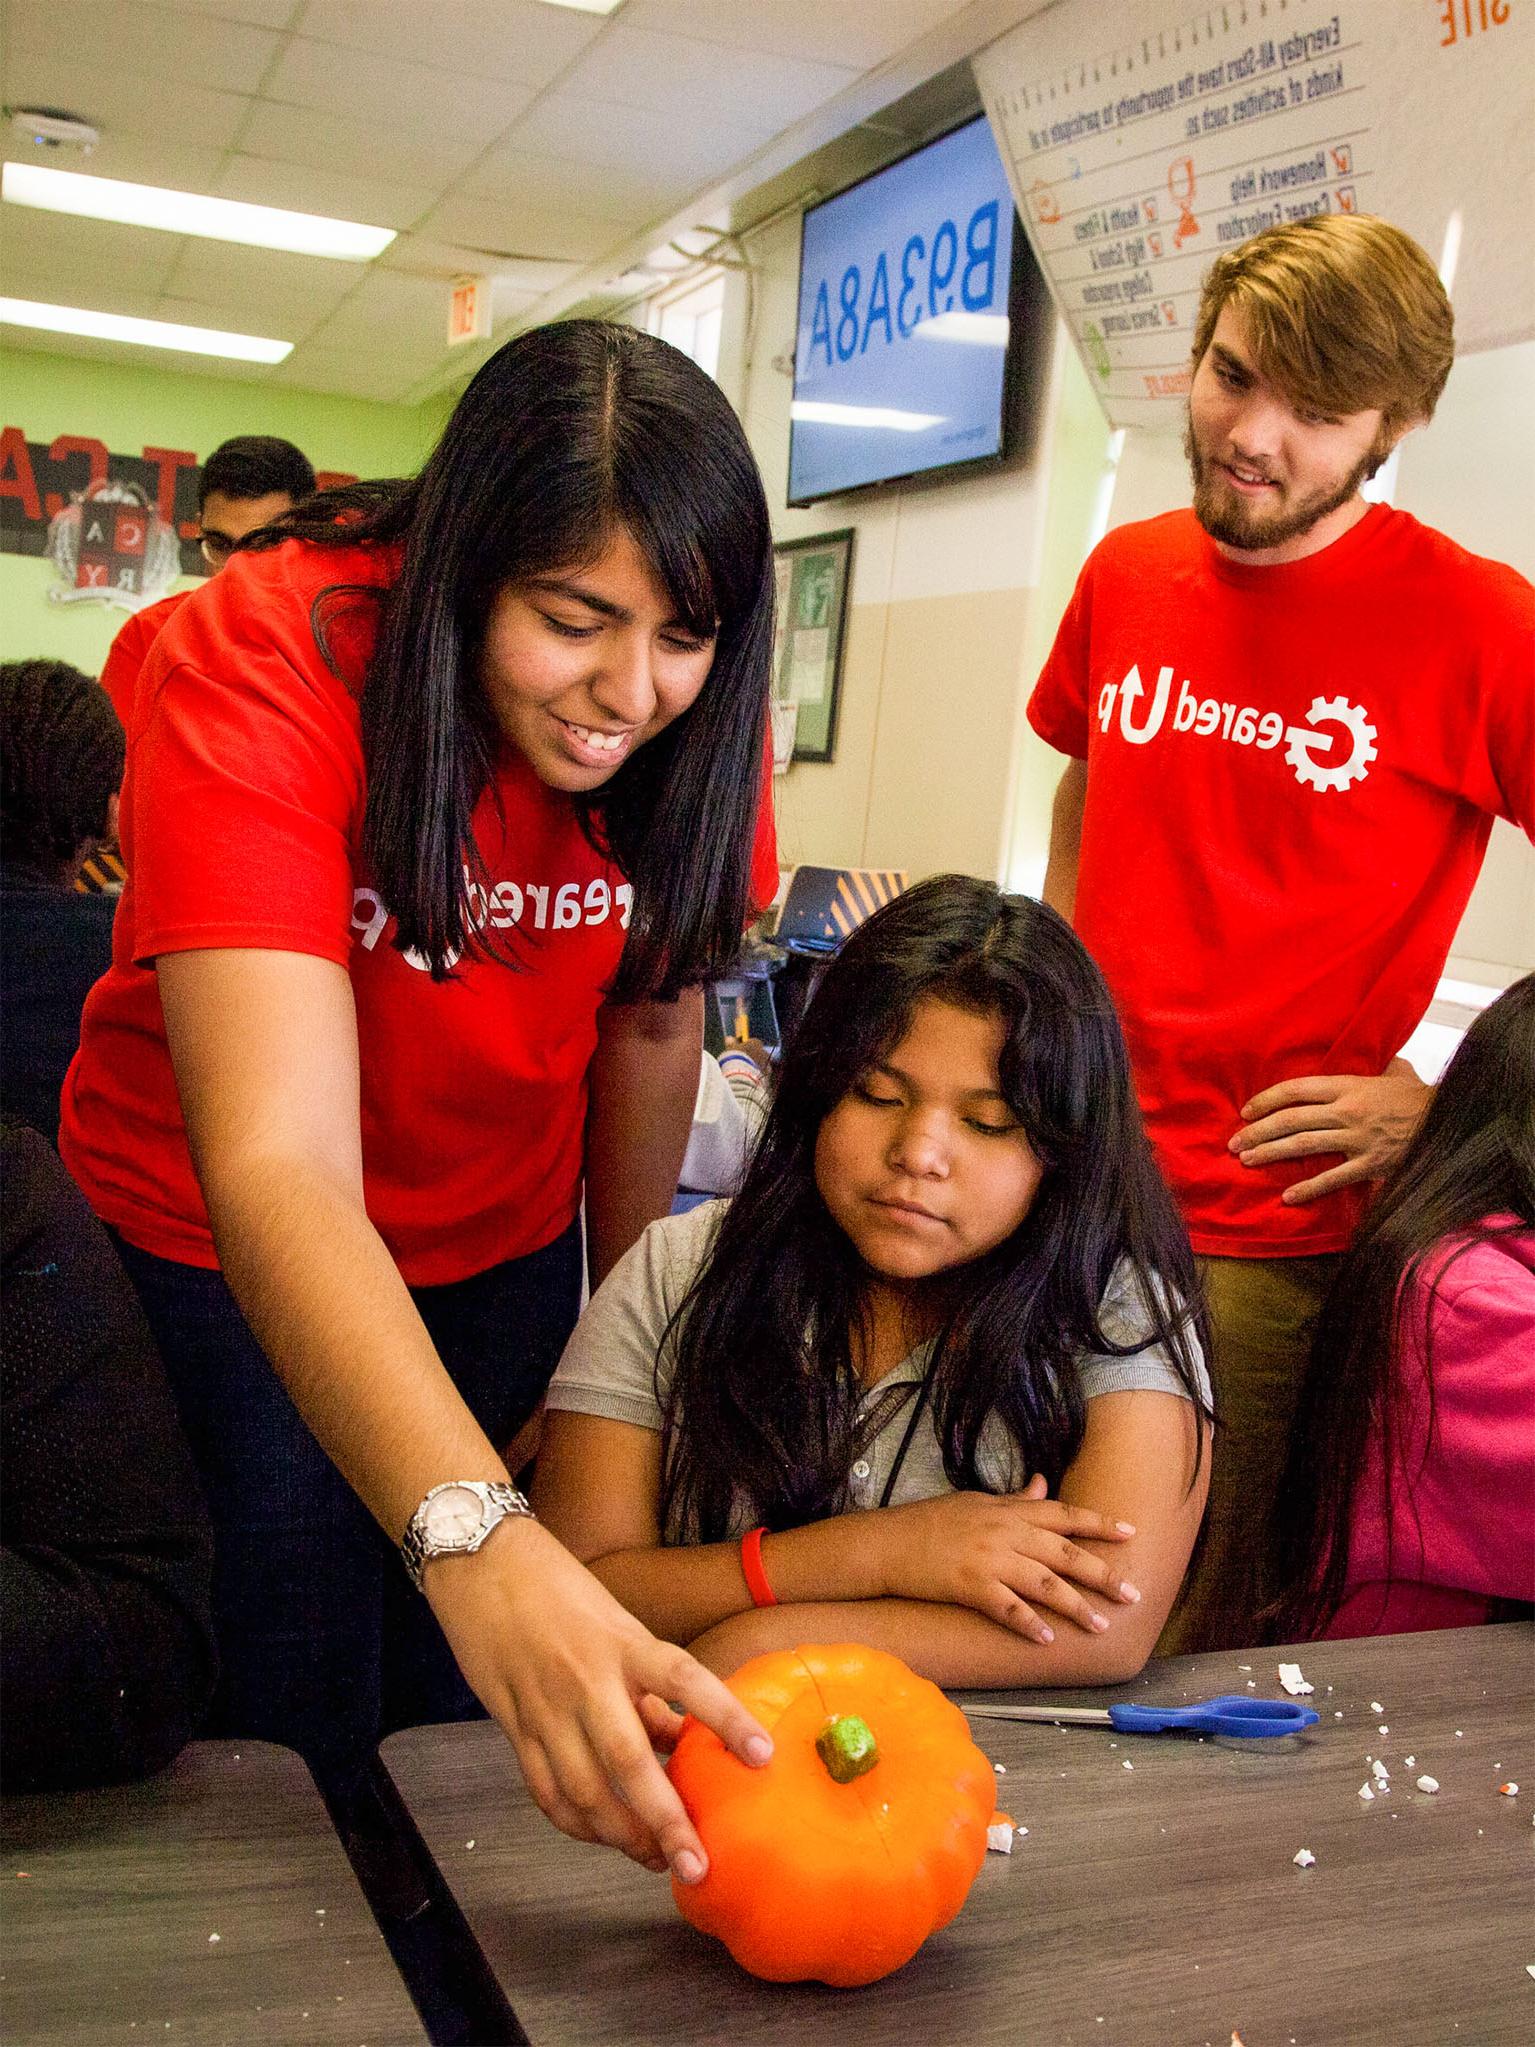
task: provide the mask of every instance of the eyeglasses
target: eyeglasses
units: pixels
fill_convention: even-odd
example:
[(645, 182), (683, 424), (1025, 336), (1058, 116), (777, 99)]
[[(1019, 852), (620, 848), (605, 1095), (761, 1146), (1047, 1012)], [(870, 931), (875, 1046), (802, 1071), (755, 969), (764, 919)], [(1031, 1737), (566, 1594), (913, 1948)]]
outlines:
[(202, 557), (212, 569), (218, 570), (226, 563), (236, 544), (232, 539), (218, 533), (208, 533), (201, 536), (199, 544)]

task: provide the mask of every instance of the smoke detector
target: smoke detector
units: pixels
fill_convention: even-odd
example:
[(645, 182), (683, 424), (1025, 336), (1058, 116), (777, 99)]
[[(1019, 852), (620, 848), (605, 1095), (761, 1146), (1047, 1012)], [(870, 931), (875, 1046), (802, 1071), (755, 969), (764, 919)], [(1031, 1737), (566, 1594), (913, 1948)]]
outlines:
[(100, 140), (99, 130), (80, 117), (61, 109), (45, 107), (7, 107), (5, 111), (14, 129), (36, 146), (51, 150), (72, 148), (88, 155)]

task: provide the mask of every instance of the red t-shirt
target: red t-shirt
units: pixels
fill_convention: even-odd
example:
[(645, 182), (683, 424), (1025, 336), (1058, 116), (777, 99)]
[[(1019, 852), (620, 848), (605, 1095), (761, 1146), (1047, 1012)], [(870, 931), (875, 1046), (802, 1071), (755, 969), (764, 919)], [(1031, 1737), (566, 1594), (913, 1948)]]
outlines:
[(131, 614), (114, 639), (99, 679), (125, 728), (129, 725), (136, 682), (148, 652), (160, 630), (193, 592), (184, 591), (173, 593)]
[[(569, 798), (544, 786), (514, 753), (476, 810), (473, 829), (490, 878), (473, 909), (514, 946), (518, 966), (473, 959), (442, 984), (390, 942), (395, 924), (363, 867), (364, 762), (356, 691), (371, 642), (372, 604), (350, 606), (327, 632), (337, 677), (315, 644), (311, 607), (327, 587), (387, 583), (394, 559), (378, 550), (318, 548), (299, 543), (237, 557), (188, 602), (155, 644), (133, 704), (123, 810), (127, 881), (115, 923), (113, 966), (87, 998), (79, 1052), (66, 1081), (59, 1149), (98, 1214), (145, 1251), (205, 1268), (217, 1262), (182, 1123), (152, 962), (160, 953), (218, 947), (272, 948), (316, 955), (348, 968), (357, 1012), (365, 1195), (369, 1213), (409, 1284), (453, 1282), (551, 1242), (575, 1217), (581, 1196), (588, 1067), (597, 1041), (597, 1013), (622, 951), (631, 893), (618, 867), (592, 849)], [(757, 831), (752, 887), (766, 901), (777, 883), (770, 797)]]
[(1074, 923), (1111, 987), (1126, 1031), (1143, 1111), (1162, 1169), (1182, 1203), (1196, 1249), (1212, 1255), (1281, 1256), (1339, 1251), (1349, 1242), (1365, 1196), (1356, 1189), (1286, 1208), (1280, 1190), (1325, 1168), (1325, 1157), (1246, 1169), (1226, 1149), (1244, 1103), (1263, 1088), (1303, 1074), (1381, 1073), (1428, 1009), (1497, 814), (1535, 833), (1535, 589), (1510, 568), (1473, 556), (1403, 513), (1376, 505), (1334, 545), (1300, 562), (1259, 568), (1226, 559), (1187, 510), (1113, 531), (1088, 560), (1028, 709), (1031, 724), (1052, 746), (1089, 764)]

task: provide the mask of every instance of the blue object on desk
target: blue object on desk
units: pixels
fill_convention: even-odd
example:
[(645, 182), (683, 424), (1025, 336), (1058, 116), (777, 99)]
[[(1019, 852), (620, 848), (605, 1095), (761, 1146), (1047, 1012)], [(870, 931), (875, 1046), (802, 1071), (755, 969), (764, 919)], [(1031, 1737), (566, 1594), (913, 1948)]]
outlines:
[(969, 1717), (1065, 1724), (1104, 1725), (1126, 1733), (1190, 1732), (1248, 1739), (1293, 1735), (1319, 1722), (1318, 1711), (1291, 1700), (1268, 1700), (1235, 1693), (1180, 1707), (1158, 1707), (1119, 1702), (1105, 1709), (997, 1704), (965, 1705), (963, 1709)]

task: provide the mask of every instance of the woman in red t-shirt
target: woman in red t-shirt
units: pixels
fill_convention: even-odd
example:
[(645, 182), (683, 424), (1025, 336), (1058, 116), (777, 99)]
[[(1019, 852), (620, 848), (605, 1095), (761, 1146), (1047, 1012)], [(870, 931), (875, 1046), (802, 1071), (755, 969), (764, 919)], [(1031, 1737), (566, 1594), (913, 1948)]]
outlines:
[(534, 1796), (557, 1825), (691, 1877), (703, 1871), (700, 1845), (650, 1751), (681, 1701), (752, 1761), (768, 1753), (762, 1730), (689, 1658), (654, 1641), (529, 1517), (499, 1453), (539, 1400), (579, 1306), (581, 1197), (594, 1279), (670, 1204), (696, 1092), (704, 982), (729, 964), (747, 911), (777, 884), (771, 817), (761, 799), (772, 633), (772, 543), (761, 483), (739, 424), (713, 381), (666, 344), (627, 328), (577, 320), (519, 336), (474, 378), (419, 479), (338, 492), (295, 511), (185, 604), (157, 639), (135, 699), (123, 809), (128, 883), (116, 923), (113, 967), (91, 996), (65, 1096), (62, 1150), (138, 1283), (195, 1446), (217, 1533), (216, 1615), (224, 1673), (214, 1726), (299, 1747), (341, 1798), (390, 1726), (475, 1711), (467, 1683), (510, 1734)]

